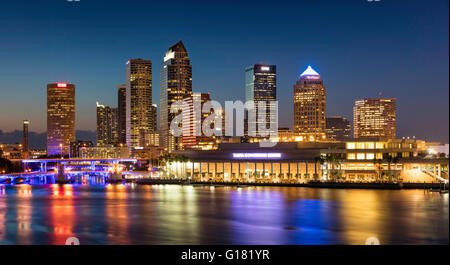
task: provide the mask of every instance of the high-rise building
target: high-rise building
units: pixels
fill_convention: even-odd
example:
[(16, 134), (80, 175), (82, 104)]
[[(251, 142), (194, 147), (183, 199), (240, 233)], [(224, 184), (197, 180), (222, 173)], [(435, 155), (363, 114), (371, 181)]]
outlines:
[(69, 155), (69, 143), (75, 140), (75, 85), (66, 83), (47, 84), (47, 155), (51, 156), (54, 155)]
[(126, 144), (126, 85), (120, 85), (117, 87), (118, 91), (118, 127), (119, 143), (124, 144)]
[[(202, 131), (202, 125), (206, 118), (212, 114), (212, 110), (208, 113), (203, 113), (202, 108), (203, 104), (211, 100), (210, 97), (210, 93), (193, 93), (191, 97), (187, 97), (182, 100), (189, 106), (189, 111), (184, 111), (182, 119), (183, 129), (182, 143), (184, 149), (200, 149), (205, 150), (214, 148), (215, 143), (215, 139), (216, 139), (214, 135), (209, 136), (205, 135)], [(197, 109), (194, 106), (194, 102), (200, 103)], [(196, 113), (194, 112), (198, 112), (197, 116), (201, 119), (196, 118)], [(220, 121), (222, 124), (222, 116)]]
[(309, 66), (300, 76), (294, 86), (294, 131), (300, 140), (307, 141), (319, 141), (327, 139), (325, 131), (326, 125), (326, 88), (319, 74)]
[(119, 142), (118, 119), (118, 108), (112, 108), (108, 106), (100, 105), (97, 101), (97, 146), (112, 145), (117, 145)]
[[(246, 131), (246, 135), (256, 137), (267, 137), (271, 135), (261, 135), (258, 128), (272, 128), (273, 132), (268, 132), (273, 135), (277, 130), (277, 107), (276, 103), (277, 98), (276, 83), (276, 65), (256, 64), (255, 65), (245, 68), (245, 75), (246, 101), (253, 101), (255, 105), (256, 120), (248, 120), (248, 113), (247, 111), (245, 125)], [(266, 109), (265, 107), (264, 119), (259, 119), (260, 113), (262, 110), (258, 108), (259, 102), (265, 102)]]
[(27, 156), (29, 149), (29, 122), (28, 120), (24, 120), (23, 123), (23, 137), (22, 146), (22, 150), (25, 156)]
[(141, 141), (140, 137), (155, 130), (153, 127), (152, 102), (152, 64), (151, 60), (136, 59), (132, 59), (127, 62), (126, 69), (127, 76), (126, 77), (126, 142), (128, 146), (132, 148), (140, 146)]
[(384, 138), (395, 139), (396, 135), (396, 98), (379, 98), (371, 98), (359, 100), (356, 100), (353, 111), (354, 117), (353, 123), (354, 129), (354, 138)]
[(327, 139), (330, 140), (342, 140), (346, 139), (351, 138), (351, 124), (350, 122), (347, 118), (338, 116), (332, 116), (326, 118), (326, 131)]
[(170, 124), (175, 116), (175, 113), (170, 113), (170, 107), (174, 102), (183, 100), (186, 97), (190, 97), (192, 92), (192, 69), (186, 48), (181, 41), (169, 48), (165, 55), (161, 70), (160, 87), (160, 142), (162, 147), (166, 148), (170, 152), (174, 150), (182, 149), (182, 137), (175, 137), (170, 130)]
[(157, 131), (158, 130), (157, 117), (157, 106), (156, 104), (152, 104), (152, 108), (151, 106), (152, 112), (152, 128), (154, 128), (153, 131)]

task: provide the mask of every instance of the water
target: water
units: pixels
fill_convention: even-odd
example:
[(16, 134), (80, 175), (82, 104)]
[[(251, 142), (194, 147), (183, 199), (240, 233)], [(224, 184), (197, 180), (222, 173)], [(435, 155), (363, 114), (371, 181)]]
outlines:
[(364, 190), (322, 189), (287, 187), (220, 187), (164, 185), (142, 186), (134, 185), (0, 185), (0, 244), (64, 244), (68, 237), (77, 236), (82, 244), (364, 244), (367, 237), (377, 237), (381, 244), (449, 244), (449, 203), (448, 194), (430, 193), (420, 190)]

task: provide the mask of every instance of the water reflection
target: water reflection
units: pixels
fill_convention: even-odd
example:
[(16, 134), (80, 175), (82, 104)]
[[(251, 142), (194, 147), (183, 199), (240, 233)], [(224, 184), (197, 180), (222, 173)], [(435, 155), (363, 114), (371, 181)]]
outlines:
[(67, 238), (72, 236), (76, 236), (73, 232), (73, 228), (77, 220), (77, 216), (74, 210), (73, 189), (73, 185), (60, 185), (54, 184), (50, 186), (51, 190), (51, 196), (49, 200), (49, 211), (48, 222), (50, 238), (49, 237), (50, 244), (64, 244)]
[(364, 244), (367, 237), (378, 237), (382, 244), (448, 244), (449, 211), (448, 194), (427, 193), (421, 190), (356, 190), (260, 187), (227, 187), (160, 185), (149, 186), (129, 185), (86, 185), (82, 183), (73, 185), (0, 185), (0, 244), (64, 244), (67, 237), (77, 236), (82, 244)]

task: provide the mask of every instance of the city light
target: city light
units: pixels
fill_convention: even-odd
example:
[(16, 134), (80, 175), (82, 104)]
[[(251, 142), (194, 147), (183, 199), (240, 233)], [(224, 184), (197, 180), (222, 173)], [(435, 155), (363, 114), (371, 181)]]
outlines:
[(233, 153), (233, 158), (281, 158), (281, 153)]

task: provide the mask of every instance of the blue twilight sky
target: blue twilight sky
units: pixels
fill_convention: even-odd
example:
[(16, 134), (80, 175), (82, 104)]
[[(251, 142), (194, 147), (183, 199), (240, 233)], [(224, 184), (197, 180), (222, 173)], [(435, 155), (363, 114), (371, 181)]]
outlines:
[(260, 62), (277, 65), (278, 79), (278, 96), (280, 103), (280, 126), (292, 126), (292, 88), (298, 76), (309, 64), (320, 73), (327, 87), (327, 115), (342, 115), (352, 120), (352, 109), (354, 100), (366, 97), (377, 97), (380, 91), (386, 97), (397, 97), (398, 135), (448, 142), (449, 126), (449, 0), (383, 0), (371, 3), (366, 0), (226, 1), (183, 1), (81, 0), (75, 3), (64, 0), (1, 0), (0, 8), (0, 130), (9, 131), (21, 128), (22, 119), (30, 119), (31, 131), (45, 131), (46, 84), (58, 81), (67, 81), (76, 85), (77, 129), (95, 130), (95, 102), (113, 106), (117, 105), (116, 86), (125, 82), (125, 62), (130, 58), (152, 59), (153, 65), (153, 102), (159, 104), (159, 72), (163, 57), (168, 47), (181, 40), (186, 44), (193, 68), (193, 91), (211, 92), (213, 98), (219, 101), (245, 99), (244, 70), (246, 66)]

